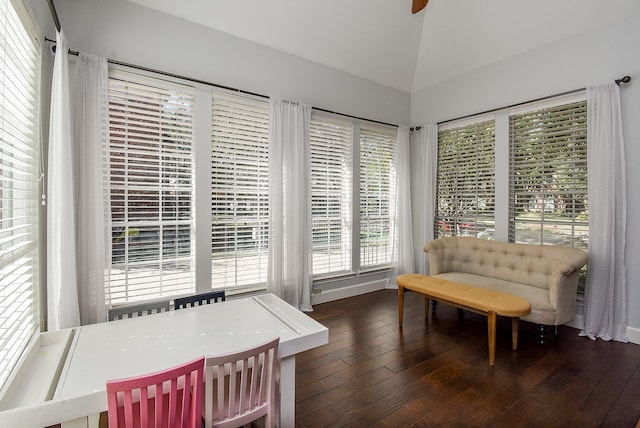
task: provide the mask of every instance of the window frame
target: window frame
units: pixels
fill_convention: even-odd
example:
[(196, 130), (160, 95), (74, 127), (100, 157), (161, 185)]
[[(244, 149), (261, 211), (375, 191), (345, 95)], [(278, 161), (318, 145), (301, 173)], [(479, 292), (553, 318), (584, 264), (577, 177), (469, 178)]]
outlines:
[[(495, 205), (497, 196), (496, 191), (497, 178), (496, 173), (496, 119), (494, 115), (485, 115), (481, 114), (468, 119), (450, 122), (445, 125), (438, 126), (438, 137), (436, 183), (436, 194), (434, 220), (434, 237), (453, 236), (472, 236), (485, 239), (493, 239), (495, 235), (496, 221)], [(474, 186), (478, 181), (480, 172), (476, 169), (469, 169), (470, 180), (456, 168), (450, 168), (459, 166), (454, 159), (447, 160), (446, 184), (449, 188), (459, 185), (468, 189), (466, 196), (470, 201), (473, 196), (476, 200), (475, 205), (470, 205), (473, 209), (463, 213), (458, 209), (452, 213), (444, 213), (441, 206), (445, 203), (441, 198), (443, 192), (441, 187), (445, 172), (441, 160), (454, 155), (445, 153), (445, 148), (441, 138), (448, 138), (450, 147), (446, 148), (455, 152), (461, 149), (467, 151), (470, 147), (474, 149), (479, 147), (473, 143), (480, 142), (491, 147), (482, 147), (482, 154), (475, 151), (469, 154), (465, 154), (465, 159), (470, 161), (479, 154), (487, 156), (491, 155), (493, 160), (492, 165), (484, 165), (484, 176), (492, 172), (493, 178), (488, 186), (482, 187)], [(493, 123), (493, 135), (482, 135), (478, 137), (477, 133), (487, 133), (487, 129), (483, 130), (479, 128), (487, 128)], [(482, 195), (486, 199), (482, 208), (480, 201)], [(492, 199), (493, 210), (486, 208), (491, 206), (489, 199)], [(482, 226), (477, 226), (481, 222)]]
[[(118, 68), (109, 68), (109, 125), (110, 187), (112, 226), (112, 241), (111, 266), (105, 288), (105, 304), (109, 306), (166, 298), (195, 293), (195, 279), (194, 222), (195, 206), (194, 152), (193, 107), (195, 103), (195, 90), (192, 86)], [(174, 175), (180, 173), (178, 166), (170, 169), (169, 157), (173, 157), (177, 166), (181, 159), (189, 165), (191, 170), (180, 175), (186, 177), (188, 183), (175, 188), (173, 193), (182, 195), (182, 204), (188, 204), (189, 212), (186, 219), (165, 220), (162, 199), (158, 200), (158, 219), (144, 218), (145, 212), (140, 207), (137, 219), (129, 217), (129, 211), (123, 206), (122, 220), (117, 217), (117, 206), (114, 202), (114, 192), (123, 191), (123, 203), (127, 203), (129, 192), (142, 194), (157, 191), (158, 195), (173, 192), (169, 187), (171, 179), (165, 172), (173, 171)], [(183, 231), (174, 233), (175, 243), (179, 242), (186, 229), (189, 237), (188, 247), (181, 250), (188, 253), (188, 271), (185, 276), (177, 266), (184, 264), (184, 253), (181, 257), (176, 246), (176, 256), (165, 261), (162, 254), (170, 249), (164, 245), (164, 225), (175, 226)], [(112, 117), (112, 89), (116, 98), (115, 80), (123, 82), (120, 86), (131, 85), (132, 97), (124, 102), (123, 108), (134, 108), (135, 114), (121, 118), (123, 126)], [(140, 260), (130, 260), (129, 241), (145, 230), (151, 231), (151, 240), (147, 239), (152, 246), (153, 230), (157, 227), (161, 237), (157, 242), (158, 258), (145, 260), (145, 252), (153, 252), (153, 247), (146, 247), (145, 238), (139, 238)], [(136, 294), (130, 285), (130, 263), (151, 268), (156, 262), (163, 265), (159, 272), (170, 272), (153, 276), (149, 273), (139, 279), (141, 290)], [(117, 180), (118, 162), (114, 162), (117, 150), (130, 151), (139, 164), (138, 175), (130, 174), (128, 156), (122, 157), (122, 184)], [(160, 137), (162, 145), (157, 152), (150, 150), (155, 140), (150, 131), (154, 120), (158, 122), (157, 129), (166, 129)], [(123, 263), (114, 262), (114, 251), (122, 234), (125, 238)], [(167, 102), (164, 109), (153, 110), (156, 106), (150, 103), (157, 101), (160, 107), (160, 98), (153, 100), (157, 93), (157, 97), (167, 96), (174, 100), (173, 107)], [(180, 154), (179, 141), (187, 141), (189, 145), (187, 155)], [(148, 171), (152, 171), (157, 166), (159, 177), (156, 188)], [(162, 121), (160, 116), (177, 112), (176, 121)], [(117, 145), (113, 132), (122, 133), (122, 146)], [(158, 279), (160, 286), (144, 286), (149, 279)], [(189, 125), (186, 134), (180, 127), (180, 121)], [(177, 150), (165, 152), (162, 148), (174, 145)], [(149, 108), (144, 108), (144, 98), (149, 99)], [(169, 268), (171, 262), (175, 264), (174, 273)], [(123, 264), (123, 268), (120, 274), (116, 268)], [(132, 184), (125, 178), (132, 175)], [(154, 156), (158, 158), (158, 162), (152, 162)], [(163, 263), (169, 263), (165, 269)]]
[[(263, 133), (261, 142), (247, 143), (247, 147), (262, 151), (254, 160), (263, 165), (256, 170), (258, 182), (266, 182), (266, 187), (259, 191), (255, 195), (258, 206), (256, 221), (258, 225), (257, 235), (254, 226), (251, 232), (253, 238), (258, 237), (258, 247), (251, 251), (248, 257), (257, 257), (261, 272), (258, 276), (258, 282), (238, 284), (237, 279), (238, 265), (244, 263), (244, 257), (238, 257), (238, 252), (234, 250), (233, 255), (235, 261), (234, 270), (235, 286), (228, 287), (224, 284), (220, 285), (215, 282), (216, 273), (213, 268), (214, 264), (221, 262), (213, 255), (213, 236), (215, 232), (212, 220), (209, 225), (211, 229), (211, 241), (209, 245), (211, 256), (211, 266), (210, 273), (212, 289), (224, 289), (228, 291), (237, 292), (266, 288), (266, 283), (268, 248), (268, 227), (269, 215), (268, 198), (269, 174), (268, 170), (269, 162), (269, 144), (268, 140), (269, 132), (269, 101), (252, 97), (242, 97), (212, 90), (211, 115), (211, 131), (209, 141), (210, 149), (208, 154), (210, 171), (209, 186), (209, 214), (213, 217), (212, 207), (213, 203), (213, 181), (215, 173), (213, 165), (214, 136), (222, 132), (222, 128), (216, 131), (214, 124), (215, 117), (214, 105), (216, 101), (241, 110), (238, 114), (246, 113), (252, 118), (254, 130), (250, 124), (239, 123), (236, 127), (228, 128), (228, 131), (234, 133), (233, 138), (249, 140), (248, 136), (251, 134), (255, 136), (259, 135), (258, 127), (262, 125), (261, 120), (265, 120), (266, 128)], [(242, 224), (242, 216), (238, 217), (234, 212), (234, 225)], [(235, 159), (238, 153), (234, 151), (227, 154)], [(248, 167), (247, 162), (240, 162), (244, 168)], [(262, 210), (261, 203), (266, 203), (267, 207)], [(239, 238), (237, 232), (235, 237)]]
[[(578, 131), (578, 125), (574, 125), (572, 140), (578, 143), (576, 149), (582, 151), (583, 155), (574, 151), (572, 152), (582, 156), (576, 160), (569, 160), (563, 159), (562, 164), (584, 165), (584, 186), (582, 186), (582, 192), (574, 186), (570, 192), (574, 194), (585, 194), (586, 220), (580, 221), (575, 218), (570, 223), (572, 229), (586, 227), (588, 232), (588, 212), (587, 163), (587, 112), (586, 95), (583, 91), (572, 95), (558, 97), (542, 102), (532, 103), (516, 109), (511, 109), (509, 113), (509, 130), (510, 158), (509, 162), (510, 174), (509, 229), (509, 242), (525, 242), (517, 240), (516, 231), (518, 221), (515, 211), (515, 203), (516, 191), (513, 187), (515, 183), (512, 178), (515, 173), (516, 162), (515, 143), (513, 139), (513, 121), (516, 116), (534, 114), (561, 108), (572, 108), (576, 110), (584, 109), (582, 130)], [(544, 215), (548, 208), (544, 206), (541, 214), (540, 239), (535, 243), (551, 243), (544, 239), (544, 224), (559, 226), (563, 221), (546, 220)], [(549, 138), (546, 131), (536, 138), (545, 144)], [(555, 185), (560, 178), (556, 176), (552, 177)], [(576, 238), (571, 234), (572, 247)], [(546, 166), (547, 162), (537, 163), (541, 166)], [(581, 132), (581, 136), (576, 135), (576, 132)], [(562, 132), (568, 132), (564, 128)], [(547, 194), (550, 192), (542, 192)], [(586, 250), (586, 246), (582, 249)]]
[[(397, 199), (395, 183), (396, 179), (398, 134), (397, 129), (368, 122), (362, 122), (359, 127), (358, 134), (358, 164), (353, 168), (358, 170), (357, 192), (358, 238), (357, 253), (357, 272), (364, 273), (389, 269), (398, 261), (393, 258), (398, 256), (393, 251), (394, 243), (390, 241), (398, 237), (394, 232), (395, 224), (395, 206)], [(364, 224), (363, 209), (372, 211), (377, 218), (374, 223), (368, 222), (369, 226), (376, 224), (378, 235), (383, 237), (383, 240), (367, 234), (363, 239), (363, 228)], [(381, 161), (377, 160), (367, 165), (363, 160), (366, 155), (363, 146), (370, 144), (376, 150), (381, 150), (389, 157)], [(371, 239), (386, 248), (381, 254), (378, 250), (375, 254), (367, 254), (367, 248), (373, 248), (374, 246), (365, 247), (363, 241)], [(376, 170), (373, 175), (373, 180), (369, 183), (363, 175), (363, 169), (372, 168)], [(377, 199), (382, 202), (387, 202), (387, 211), (385, 214), (384, 204), (367, 203), (363, 205), (363, 197), (373, 201)], [(388, 238), (384, 239), (385, 228), (388, 228)], [(369, 263), (362, 261), (367, 258), (374, 261)], [(385, 161), (389, 163), (387, 171), (384, 165)], [(367, 135), (371, 137), (371, 141), (367, 140)]]
[[(313, 269), (312, 276), (314, 280), (320, 280), (354, 274), (353, 260), (353, 204), (354, 162), (353, 158), (354, 134), (353, 123), (345, 119), (318, 113), (314, 111), (311, 116), (310, 152), (312, 157), (310, 176), (312, 224), (311, 238), (312, 242)], [(314, 202), (329, 197), (338, 201), (340, 206), (337, 212), (329, 207), (323, 209)], [(333, 151), (333, 157), (315, 162), (314, 153)], [(313, 178), (314, 171), (322, 167), (331, 172), (332, 176)], [(317, 242), (316, 230), (327, 234), (327, 243)], [(333, 245), (331, 241), (332, 231), (337, 233), (340, 242), (340, 246)], [(339, 252), (337, 264), (331, 262), (330, 252), (335, 252), (337, 247)], [(334, 225), (324, 228), (315, 226), (319, 221)], [(317, 269), (316, 261), (325, 260), (324, 269)], [(323, 149), (321, 144), (330, 144), (338, 149)], [(334, 181), (334, 190), (330, 191), (331, 181)], [(335, 229), (335, 224), (340, 224), (338, 233)], [(335, 181), (340, 181), (337, 189)], [(332, 169), (332, 160), (334, 164)]]

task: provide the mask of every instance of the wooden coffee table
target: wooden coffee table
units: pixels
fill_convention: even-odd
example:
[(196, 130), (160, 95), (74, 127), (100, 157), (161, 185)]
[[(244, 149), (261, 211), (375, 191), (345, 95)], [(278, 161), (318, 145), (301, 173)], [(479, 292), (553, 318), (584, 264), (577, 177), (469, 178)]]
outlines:
[(435, 277), (417, 274), (405, 274), (397, 277), (398, 291), (398, 305), (399, 325), (402, 329), (403, 316), (404, 294), (406, 290), (425, 295), (425, 319), (428, 319), (429, 300), (435, 300), (487, 316), (488, 329), (489, 365), (494, 367), (495, 361), (496, 329), (497, 316), (506, 316), (512, 318), (512, 349), (517, 351), (519, 317), (528, 315), (531, 311), (531, 306), (527, 301), (517, 296), (460, 283), (449, 281)]

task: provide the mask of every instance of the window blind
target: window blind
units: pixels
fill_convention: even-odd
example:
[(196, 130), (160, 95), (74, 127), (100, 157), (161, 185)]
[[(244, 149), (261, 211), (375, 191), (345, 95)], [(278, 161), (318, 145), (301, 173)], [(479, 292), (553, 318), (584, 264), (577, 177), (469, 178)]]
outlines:
[(109, 100), (112, 226), (112, 267), (107, 288), (107, 303), (115, 304), (185, 294), (194, 292), (193, 207), (192, 111), (194, 100), (194, 88), (112, 70), (109, 81)]
[(344, 273), (351, 271), (352, 233), (351, 223), (352, 209), (352, 180), (353, 124), (314, 114), (311, 119), (310, 132), (311, 174), (311, 194), (313, 269), (314, 276)]
[(580, 101), (517, 114), (510, 116), (510, 220), (509, 238), (513, 242), (554, 244), (587, 250), (588, 232), (587, 164), (586, 156), (587, 144), (587, 101)]
[(269, 114), (267, 103), (248, 99), (225, 99), (214, 97), (213, 102), (211, 157), (212, 166), (211, 179), (212, 257), (212, 288), (223, 288), (245, 286), (266, 283), (268, 246), (268, 220), (269, 156), (268, 152)]
[(0, 0), (0, 387), (4, 384), (33, 334), (39, 329), (38, 273), (38, 249), (39, 245), (38, 228), (39, 196), (38, 188), (40, 159), (39, 136), (39, 117), (40, 47), (31, 31), (32, 25), (28, 15), (19, 2)]
[(363, 127), (360, 132), (360, 268), (372, 268), (391, 264), (392, 250), (392, 205), (395, 200), (395, 160), (394, 156), (397, 139), (397, 130), (385, 130)]
[(434, 231), (435, 237), (465, 235), (490, 239), (494, 236), (495, 222), (494, 210), (495, 202), (495, 122), (490, 120), (442, 130), (438, 134), (438, 163), (436, 194), (436, 209)]

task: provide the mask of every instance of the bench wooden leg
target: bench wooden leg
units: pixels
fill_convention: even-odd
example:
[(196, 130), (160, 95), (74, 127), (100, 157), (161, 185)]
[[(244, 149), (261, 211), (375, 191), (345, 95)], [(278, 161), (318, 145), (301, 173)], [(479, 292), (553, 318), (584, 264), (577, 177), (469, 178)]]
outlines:
[(519, 322), (519, 318), (517, 317), (513, 317), (512, 320), (512, 350), (517, 350), (518, 344), (518, 338)]
[(492, 368), (495, 363), (496, 334), (497, 317), (495, 312), (491, 311), (487, 313), (488, 331), (489, 358), (489, 364)]
[(402, 328), (403, 320), (403, 309), (404, 291), (404, 287), (403, 287), (399, 285), (398, 288), (398, 312), (399, 328)]

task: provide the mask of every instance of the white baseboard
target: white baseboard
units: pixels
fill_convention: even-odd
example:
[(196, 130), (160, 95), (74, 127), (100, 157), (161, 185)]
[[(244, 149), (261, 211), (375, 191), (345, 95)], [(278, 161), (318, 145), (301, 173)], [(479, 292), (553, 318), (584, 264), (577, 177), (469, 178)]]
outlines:
[(311, 305), (319, 304), (342, 299), (380, 290), (387, 288), (388, 279), (382, 279), (384, 280), (379, 280), (356, 285), (330, 290), (323, 290), (319, 293), (316, 291), (322, 289), (313, 289), (317, 292), (311, 296)]
[(627, 327), (627, 336), (629, 340), (630, 343), (639, 344), (640, 344), (640, 328), (631, 327)]
[(565, 324), (566, 325), (575, 328), (579, 330), (583, 330), (584, 328), (584, 318), (582, 314), (576, 314), (575, 318), (571, 321)]

